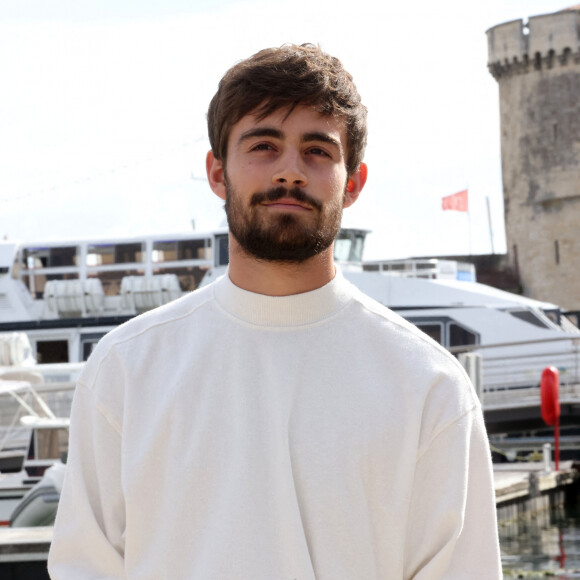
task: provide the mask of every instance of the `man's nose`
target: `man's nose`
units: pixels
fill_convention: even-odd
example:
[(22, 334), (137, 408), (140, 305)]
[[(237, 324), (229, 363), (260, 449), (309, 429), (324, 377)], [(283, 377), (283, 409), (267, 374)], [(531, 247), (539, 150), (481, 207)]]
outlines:
[(272, 178), (273, 184), (277, 186), (284, 185), (291, 187), (305, 187), (307, 184), (307, 178), (303, 161), (300, 155), (296, 153), (288, 153), (280, 157), (278, 166), (274, 172)]

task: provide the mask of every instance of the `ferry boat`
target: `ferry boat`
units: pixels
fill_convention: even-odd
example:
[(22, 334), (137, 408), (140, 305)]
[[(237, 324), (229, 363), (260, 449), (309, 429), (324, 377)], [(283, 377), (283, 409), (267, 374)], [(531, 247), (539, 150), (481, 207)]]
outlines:
[[(197, 232), (116, 239), (77, 240), (68, 242), (0, 243), (0, 378), (2, 365), (74, 363), (85, 361), (99, 339), (112, 328), (142, 312), (166, 303), (214, 279), (226, 270), (228, 259), (228, 233), (225, 228), (209, 232)], [(335, 258), (345, 276), (367, 294), (399, 313), (463, 360), (488, 408), (496, 404), (509, 415), (510, 404), (504, 392), (521, 399), (526, 388), (536, 397), (541, 373), (546, 366), (558, 366), (563, 387), (580, 385), (580, 331), (573, 315), (563, 312), (557, 305), (530, 299), (477, 283), (473, 265), (447, 260), (390, 260), (363, 262), (362, 258), (367, 229), (342, 228), (335, 244)], [(30, 344), (30, 353), (17, 346), (15, 333), (26, 333)]]

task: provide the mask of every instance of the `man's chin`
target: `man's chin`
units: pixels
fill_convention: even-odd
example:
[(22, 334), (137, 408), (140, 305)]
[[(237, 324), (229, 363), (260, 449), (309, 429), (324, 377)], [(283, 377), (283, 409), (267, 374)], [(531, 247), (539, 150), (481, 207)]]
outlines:
[(238, 237), (234, 232), (234, 236), (242, 250), (253, 257), (263, 261), (274, 262), (301, 263), (319, 254), (329, 247), (330, 244), (326, 243), (316, 235), (307, 237), (293, 235), (289, 232), (276, 232), (276, 236), (250, 235)]

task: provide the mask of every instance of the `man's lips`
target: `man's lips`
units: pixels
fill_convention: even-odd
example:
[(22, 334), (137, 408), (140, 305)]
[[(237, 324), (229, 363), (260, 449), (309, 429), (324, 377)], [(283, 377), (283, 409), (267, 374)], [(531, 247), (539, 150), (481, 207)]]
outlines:
[(258, 192), (252, 195), (250, 202), (252, 206), (264, 205), (272, 208), (290, 211), (295, 210), (295, 211), (304, 210), (311, 211), (313, 210), (322, 211), (322, 203), (299, 188), (294, 188), (289, 190), (284, 187), (279, 187), (263, 192)]
[(262, 205), (277, 209), (300, 210), (306, 210), (311, 212), (312, 208), (310, 205), (303, 202), (300, 202), (292, 198), (281, 198), (274, 201), (265, 201), (260, 204)]

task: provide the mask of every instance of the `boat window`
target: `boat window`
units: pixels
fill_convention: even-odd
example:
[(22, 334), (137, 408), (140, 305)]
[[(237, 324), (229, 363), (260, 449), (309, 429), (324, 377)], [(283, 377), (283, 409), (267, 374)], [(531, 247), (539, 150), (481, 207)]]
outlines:
[(215, 256), (216, 260), (215, 266), (218, 267), (227, 265), (229, 262), (229, 239), (228, 234), (220, 234), (215, 236), (216, 252)]
[(338, 261), (348, 261), (352, 242), (349, 238), (340, 237), (335, 240), (334, 251), (334, 259)]
[(560, 320), (561, 314), (559, 309), (551, 309), (549, 310), (543, 310), (543, 313), (547, 316), (549, 320), (555, 324), (555, 325), (560, 326)]
[(46, 341), (36, 341), (36, 353), (37, 363), (41, 364), (54, 363), (60, 363), (69, 362), (69, 346), (67, 340), (50, 340)]
[(572, 324), (577, 330), (580, 326), (580, 311), (567, 311), (562, 318), (562, 322), (565, 320), (568, 324)]
[(143, 262), (143, 242), (136, 243), (116, 244), (101, 244), (89, 245), (87, 249), (87, 257), (86, 262), (87, 266), (96, 266), (139, 262)]
[(177, 241), (156, 241), (153, 246), (152, 261), (155, 263), (159, 262), (172, 261), (177, 261)]
[(24, 248), (22, 255), (23, 259), (22, 265), (23, 269), (51, 268), (76, 266), (78, 250), (77, 246), (67, 246), (65, 247), (41, 248)]
[(364, 245), (366, 234), (361, 233), (355, 234), (353, 248), (352, 247), (351, 260), (358, 262), (362, 262), (363, 256)]
[(92, 353), (97, 344), (104, 334), (105, 333), (93, 333), (91, 334), (86, 334), (81, 336), (81, 360), (86, 361)]
[(548, 328), (548, 325), (544, 322), (533, 312), (529, 310), (510, 310), (509, 312), (512, 316), (536, 326), (543, 328)]
[(449, 341), (449, 346), (451, 347), (467, 345), (472, 345), (477, 343), (477, 335), (474, 333), (456, 323), (448, 323)]
[(457, 280), (464, 281), (477, 282), (476, 269), (474, 264), (462, 262), (457, 262), (457, 272), (456, 276)]
[(154, 263), (183, 260), (196, 260), (211, 259), (211, 239), (193, 239), (174, 241), (169, 240), (165, 241), (154, 241), (153, 248), (152, 260)]
[(44, 428), (42, 429), (37, 429), (36, 434), (37, 443), (36, 452), (36, 459), (41, 460), (65, 459), (68, 452), (68, 430), (65, 428)]
[(342, 229), (339, 233), (335, 241), (334, 248), (334, 256), (335, 260), (345, 262), (362, 262), (363, 251), (366, 232), (357, 230), (347, 229)]
[(440, 344), (442, 344), (442, 323), (420, 323), (416, 325), (418, 328), (434, 340)]

